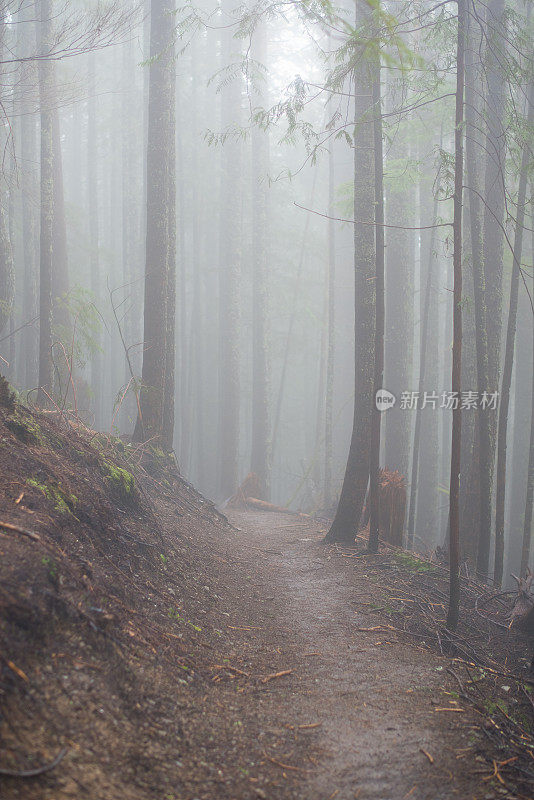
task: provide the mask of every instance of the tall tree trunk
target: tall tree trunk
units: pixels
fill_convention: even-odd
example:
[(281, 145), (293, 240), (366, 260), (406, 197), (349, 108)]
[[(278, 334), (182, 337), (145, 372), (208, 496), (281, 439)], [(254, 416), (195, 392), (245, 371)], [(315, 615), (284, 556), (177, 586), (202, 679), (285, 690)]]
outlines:
[[(270, 442), (269, 385), (269, 367), (267, 333), (268, 323), (268, 281), (270, 233), (270, 214), (267, 175), (269, 167), (269, 133), (255, 125), (252, 132), (253, 194), (252, 213), (253, 220), (252, 243), (253, 272), (252, 299), (253, 310), (252, 395), (252, 431), (251, 470), (258, 476), (262, 498), (269, 501), (270, 495), (271, 448)], [(265, 64), (267, 59), (267, 33), (266, 22), (261, 22), (255, 30), (253, 41), (253, 57), (259, 64)], [(264, 105), (264, 95), (260, 92), (259, 97), (260, 103)]]
[[(533, 348), (532, 351), (532, 384), (531, 407), (530, 434), (529, 457), (524, 520), (520, 570), (520, 576), (523, 576), (529, 566), (532, 537), (532, 528), (534, 497), (534, 317), (529, 314), (532, 327)], [(532, 254), (534, 259), (534, 232), (532, 238)], [(531, 292), (534, 285), (534, 278), (530, 284)], [(531, 182), (531, 192), (534, 186)]]
[[(325, 540), (350, 542), (354, 540), (361, 516), (369, 479), (371, 410), (373, 399), (374, 371), (375, 289), (376, 258), (374, 224), (375, 220), (374, 188), (375, 172), (374, 149), (373, 77), (361, 48), (357, 55), (357, 60), (353, 71), (355, 115), (354, 140), (354, 262), (355, 278), (355, 392), (352, 436), (342, 490), (335, 518)], [(368, 4), (359, 0), (356, 4), (356, 28), (367, 27), (371, 28), (372, 12)]]
[(168, 308), (169, 290), (169, 266), (173, 250), (173, 231), (169, 228), (172, 176), (175, 148), (173, 119), (174, 29), (173, 7), (169, 0), (151, 0), (150, 11), (151, 15), (149, 93), (146, 188), (147, 216), (144, 301), (144, 346), (140, 403), (141, 412), (138, 416), (134, 433), (134, 441), (151, 441), (162, 446), (169, 446), (168, 431), (163, 429), (166, 387), (168, 315), (174, 313), (174, 308)]
[(54, 81), (52, 61), (46, 59), (52, 45), (52, 0), (36, 0), (35, 4), (38, 23), (38, 49), (41, 56), (39, 60), (39, 84), (41, 131), (40, 154), (40, 258), (39, 313), (40, 317), (39, 330), (39, 363), (38, 378), (39, 386), (37, 400), (38, 405), (48, 405), (48, 397), (52, 392), (52, 358), (51, 354), (52, 340), (52, 255), (54, 226), (53, 111), (51, 107)]
[[(166, 269), (167, 275), (166, 302), (165, 376), (162, 429), (162, 444), (168, 452), (174, 451), (175, 399), (176, 323), (176, 73), (174, 33), (171, 32), (172, 42), (169, 46), (169, 83), (168, 134), (167, 215), (167, 250)], [(170, 16), (171, 30), (173, 27), (173, 11)]]
[[(432, 295), (436, 293), (434, 269), (437, 261), (434, 254), (435, 242), (435, 229), (433, 229), (430, 236), (425, 288), (424, 301), (421, 308), (422, 312), (420, 343), (419, 387), (419, 397), (423, 396), (425, 389), (427, 377), (427, 353), (429, 349), (429, 321), (431, 310), (435, 305), (432, 301)], [(421, 434), (424, 411), (427, 410), (426, 419), (431, 408), (423, 410), (419, 406), (416, 411), (410, 490), (410, 498), (407, 537), (407, 549), (413, 549), (416, 524), (416, 503), (421, 504), (419, 497), (419, 467)], [(428, 519), (417, 527), (421, 533), (421, 538), (425, 538), (425, 534), (428, 530)], [(435, 199), (432, 218), (435, 224), (438, 214), (438, 203)], [(432, 491), (432, 486), (426, 486), (425, 491)], [(424, 446), (428, 449), (428, 441)]]
[[(67, 301), (69, 289), (67, 234), (64, 193), (63, 164), (60, 128), (59, 111), (57, 107), (57, 93), (55, 83), (55, 71), (54, 69), (53, 90), (53, 96), (50, 101), (52, 114), (53, 177), (54, 208), (53, 223), (53, 257), (52, 290), (53, 303), (52, 314), (54, 327), (57, 327), (56, 334), (61, 334), (61, 339), (66, 348), (70, 345), (70, 316)], [(64, 372), (62, 364), (61, 372)]]
[[(487, 90), (485, 114), (487, 127), (484, 195), (482, 268), (483, 272), (483, 282), (479, 289), (482, 294), (481, 302), (486, 315), (486, 325), (479, 330), (480, 345), (487, 353), (487, 362), (480, 365), (484, 374), (479, 376), (479, 392), (491, 394), (498, 391), (502, 313), (503, 242), (505, 137), (504, 122), (505, 96), (505, 77), (502, 61), (505, 54), (505, 0), (490, 0), (487, 7), (486, 32), (487, 43), (485, 69), (487, 77)], [(480, 497), (481, 501), (477, 564), (477, 572), (484, 577), (488, 575), (492, 524), (492, 494), (496, 439), (496, 417), (495, 410), (478, 408), (480, 427), (479, 467), (480, 475)]]
[[(13, 257), (8, 215), (6, 213), (9, 201), (9, 196), (4, 175), (2, 175), (2, 184), (0, 194), (0, 334), (8, 325), (13, 323), (15, 284), (15, 279)], [(6, 29), (7, 23), (3, 16), (0, 20), (0, 57), (4, 58), (4, 53), (6, 46)], [(6, 128), (2, 122), (2, 135), (0, 139), (1, 152), (5, 155), (7, 142), (6, 137), (3, 132)], [(11, 377), (13, 365), (9, 365), (10, 378)], [(4, 115), (4, 105), (1, 111)], [(5, 361), (0, 361), (1, 366)], [(13, 337), (8, 340), (11, 342)]]
[[(483, 231), (482, 227), (483, 213), (481, 198), (481, 181), (479, 173), (479, 160), (480, 150), (477, 144), (477, 127), (479, 123), (477, 108), (476, 66), (473, 55), (480, 43), (474, 15), (470, 12), (468, 22), (469, 45), (467, 54), (468, 66), (466, 85), (466, 167), (469, 203), (469, 210), (476, 335), (477, 390), (480, 394), (489, 390), (488, 316), (483, 244)], [(478, 479), (477, 483), (479, 507), (477, 516), (478, 528), (476, 532), (477, 542), (477, 568), (480, 574), (486, 575), (489, 561), (489, 547), (491, 528), (491, 494), (493, 463), (491, 437), (491, 421), (490, 414), (477, 407), (478, 439)]]
[[(18, 19), (20, 23), (18, 27), (17, 46), (17, 54), (21, 58), (20, 71), (20, 82), (21, 98), (19, 107), (21, 116), (20, 125), (20, 192), (22, 200), (22, 244), (24, 271), (22, 305), (22, 317), (24, 324), (38, 316), (37, 287), (38, 245), (37, 228), (37, 180), (36, 165), (38, 160), (36, 119), (33, 113), (34, 109), (28, 94), (37, 83), (37, 69), (35, 64), (25, 60), (35, 49), (35, 37), (31, 23), (34, 13), (30, 5), (19, 12)], [(26, 389), (35, 388), (38, 378), (38, 342), (33, 325), (28, 325), (22, 332), (22, 351), (24, 355), (24, 371), (21, 377), (23, 385)]]
[[(221, 496), (225, 498), (234, 494), (238, 484), (240, 383), (239, 322), (240, 314), (239, 309), (240, 257), (241, 245), (240, 241), (241, 193), (240, 188), (242, 155), (240, 142), (230, 135), (221, 154), (222, 168), (220, 215), (219, 286), (219, 484)], [(241, 112), (241, 81), (240, 73), (221, 91), (222, 115), (222, 130), (226, 131), (240, 121)], [(232, 36), (233, 28), (223, 31), (223, 52), (224, 65), (235, 63), (240, 57), (240, 43)]]
[[(387, 230), (386, 265), (386, 314), (387, 322), (385, 338), (385, 387), (399, 399), (402, 392), (411, 390), (413, 375), (413, 336), (415, 240), (413, 231), (392, 228)], [(410, 462), (412, 414), (398, 404), (387, 411), (384, 422), (385, 466), (398, 471), (407, 477)], [(386, 214), (388, 224), (409, 227), (414, 227), (415, 188), (411, 186), (407, 188), (389, 185)], [(403, 141), (391, 148), (391, 154), (394, 158), (407, 159), (409, 154), (408, 141)]]
[(369, 488), (370, 518), (370, 527), (368, 548), (370, 553), (377, 553), (379, 545), (380, 500), (379, 496), (380, 480), (379, 476), (381, 440), (381, 412), (377, 405), (377, 393), (383, 388), (384, 366), (385, 300), (385, 267), (384, 222), (383, 143), (382, 118), (382, 98), (380, 76), (380, 60), (376, 59), (373, 89), (374, 113), (375, 209), (376, 282), (376, 308), (374, 350), (374, 393), (371, 415), (370, 481)]
[(531, 422), (531, 394), (532, 386), (533, 340), (531, 328), (533, 318), (530, 297), (521, 280), (518, 301), (518, 321), (516, 337), (514, 365), (513, 419), (512, 453), (510, 474), (508, 480), (509, 512), (509, 540), (507, 573), (519, 574), (520, 568), (528, 475), (525, 466), (529, 460), (530, 437), (525, 435), (525, 431), (529, 431)]
[[(525, 205), (529, 163), (532, 157), (532, 149), (526, 141), (523, 146), (518, 193), (517, 213), (514, 242), (506, 341), (500, 399), (498, 426), (498, 448), (496, 482), (495, 560), (494, 565), (494, 582), (497, 587), (501, 586), (503, 574), (506, 478), (507, 437), (509, 402), (514, 356), (519, 286), (523, 240), (525, 213)], [(527, 113), (528, 129), (531, 130), (534, 119), (534, 84), (531, 84), (527, 102), (528, 108)]]
[[(301, 290), (303, 271), (307, 253), (308, 236), (311, 214), (307, 213), (300, 248), (299, 260), (290, 311), (290, 315), (283, 353), (283, 359), (279, 387), (275, 407), (272, 440), (272, 450), (273, 456), (277, 449), (281, 418), (281, 414), (285, 392), (288, 365), (291, 348), (293, 341), (293, 332), (297, 314), (298, 300)], [(310, 206), (313, 206), (317, 175), (317, 170), (314, 170), (310, 199)]]
[[(98, 192), (98, 138), (96, 108), (96, 96), (95, 55), (92, 51), (88, 57), (88, 91), (89, 95), (87, 113), (87, 199), (89, 234), (89, 253), (90, 285), (95, 304), (99, 310), (101, 306), (101, 283), (99, 249), (99, 215)], [(102, 368), (101, 333), (99, 325), (95, 333), (95, 347), (91, 355), (91, 364), (90, 369), (95, 425), (97, 429), (103, 425), (102, 404)]]
[(327, 316), (328, 324), (326, 380), (325, 407), (325, 441), (324, 486), (324, 505), (328, 509), (332, 502), (333, 437), (333, 410), (334, 388), (335, 346), (335, 316), (336, 308), (335, 299), (336, 265), (334, 207), (335, 190), (334, 153), (333, 144), (330, 145), (328, 160), (329, 167), (328, 188), (328, 283), (328, 312)]
[[(457, 74), (455, 121), (455, 179), (454, 192), (453, 251), (454, 281), (452, 390), (460, 398), (461, 390), (462, 330), (462, 250), (463, 177), (464, 96), (465, 70), (466, 0), (458, 0)], [(459, 618), (460, 588), (460, 540), (459, 499), (461, 456), (461, 431), (462, 415), (461, 402), (453, 410), (449, 511), (450, 545), (450, 592), (447, 619), (447, 627), (452, 630), (456, 629)]]

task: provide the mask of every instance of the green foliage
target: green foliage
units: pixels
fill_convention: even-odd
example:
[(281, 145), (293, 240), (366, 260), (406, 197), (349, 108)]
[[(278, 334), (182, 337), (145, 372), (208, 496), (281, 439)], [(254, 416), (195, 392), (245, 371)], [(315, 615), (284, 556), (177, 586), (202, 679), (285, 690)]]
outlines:
[(63, 514), (70, 514), (75, 517), (74, 511), (78, 503), (78, 499), (75, 495), (64, 491), (59, 485), (51, 484), (41, 484), (35, 479), (27, 479), (26, 483), (42, 492), (47, 499), (54, 504), (55, 510)]
[(72, 321), (71, 326), (56, 325), (54, 329), (54, 336), (62, 343), (70, 358), (71, 352), (75, 363), (81, 368), (85, 366), (90, 357), (96, 352), (101, 350), (99, 343), (99, 336), (102, 325), (102, 318), (95, 304), (92, 293), (76, 285), (68, 293), (56, 299), (57, 307), (65, 310)]

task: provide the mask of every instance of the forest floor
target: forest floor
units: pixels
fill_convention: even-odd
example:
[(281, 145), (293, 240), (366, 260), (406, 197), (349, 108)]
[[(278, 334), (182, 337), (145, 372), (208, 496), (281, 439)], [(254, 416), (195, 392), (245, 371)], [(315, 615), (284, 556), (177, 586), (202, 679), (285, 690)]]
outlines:
[[(453, 662), (395, 629), (387, 612), (395, 590), (395, 576), (322, 541), (324, 527), (309, 518), (268, 513), (231, 512), (229, 523), (170, 468), (149, 473), (135, 465), (137, 450), (93, 433), (73, 430), (64, 421), (16, 408), (0, 408), (0, 797), (4, 800), (257, 800), (384, 800), (460, 798), (534, 797), (523, 780), (521, 793), (510, 788), (506, 761), (518, 759), (511, 750), (495, 750), (484, 729), (491, 723), (457, 692), (458, 675), (446, 672)], [(62, 758), (50, 771), (31, 778), (4, 774), (42, 768), (61, 754)], [(135, 488), (121, 471), (127, 465), (135, 474)]]

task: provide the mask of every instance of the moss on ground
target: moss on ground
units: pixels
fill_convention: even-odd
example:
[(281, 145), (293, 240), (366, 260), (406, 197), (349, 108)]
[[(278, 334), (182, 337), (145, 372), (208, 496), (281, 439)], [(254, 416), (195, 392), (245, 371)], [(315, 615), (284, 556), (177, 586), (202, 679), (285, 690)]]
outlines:
[(112, 490), (125, 502), (130, 502), (137, 499), (137, 489), (134, 475), (125, 469), (117, 466), (108, 460), (103, 459), (103, 468), (104, 477)]
[(43, 446), (46, 442), (45, 436), (40, 426), (35, 419), (28, 414), (24, 413), (20, 407), (16, 407), (16, 409), (9, 415), (5, 421), (5, 425), (19, 440), (28, 445), (38, 445)]
[(409, 552), (403, 551), (394, 554), (393, 558), (400, 566), (410, 572), (423, 573), (433, 573), (437, 572), (436, 567), (429, 562), (417, 557), (415, 554)]
[(42, 492), (48, 500), (54, 504), (54, 509), (60, 513), (74, 515), (74, 511), (78, 503), (78, 498), (73, 494), (66, 492), (58, 485), (42, 483), (34, 479), (27, 479), (26, 483)]

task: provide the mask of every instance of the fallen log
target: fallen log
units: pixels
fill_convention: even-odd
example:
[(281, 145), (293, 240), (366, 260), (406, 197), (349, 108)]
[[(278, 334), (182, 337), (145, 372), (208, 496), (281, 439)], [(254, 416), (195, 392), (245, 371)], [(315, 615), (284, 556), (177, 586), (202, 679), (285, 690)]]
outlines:
[(229, 508), (243, 509), (248, 508), (269, 512), (308, 517), (309, 515), (282, 507), (276, 505), (259, 498), (260, 491), (260, 482), (256, 473), (249, 473), (234, 495), (226, 500), (222, 507)]
[(245, 501), (246, 505), (250, 508), (270, 512), (293, 515), (304, 517), (308, 517), (310, 516), (301, 512), (295, 511), (252, 497), (247, 497)]

